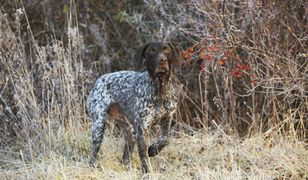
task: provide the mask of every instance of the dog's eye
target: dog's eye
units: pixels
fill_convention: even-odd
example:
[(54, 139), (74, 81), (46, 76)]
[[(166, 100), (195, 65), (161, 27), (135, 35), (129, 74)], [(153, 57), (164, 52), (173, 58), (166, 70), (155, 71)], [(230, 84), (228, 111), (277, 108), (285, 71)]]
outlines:
[(171, 48), (168, 46), (164, 46), (164, 53), (167, 53), (165, 54), (171, 53)]
[(156, 52), (156, 48), (152, 47), (150, 50), (150, 52)]

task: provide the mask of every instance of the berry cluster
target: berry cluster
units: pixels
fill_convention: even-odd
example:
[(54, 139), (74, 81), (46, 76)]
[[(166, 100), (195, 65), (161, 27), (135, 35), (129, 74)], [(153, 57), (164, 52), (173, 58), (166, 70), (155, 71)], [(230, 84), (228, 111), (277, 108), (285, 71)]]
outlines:
[(184, 51), (182, 51), (182, 56), (184, 61), (188, 64), (195, 60), (198, 60), (199, 68), (200, 66), (200, 71), (205, 71), (207, 67), (206, 66), (207, 62), (212, 62), (218, 66), (222, 66), (226, 68), (224, 69), (229, 69), (229, 75), (233, 78), (237, 78), (250, 77), (251, 83), (253, 86), (257, 86), (257, 79), (253, 72), (254, 72), (250, 65), (242, 62), (238, 55), (232, 51), (228, 50), (225, 50), (216, 37), (215, 38), (211, 38), (210, 43), (207, 45), (196, 44), (188, 48)]

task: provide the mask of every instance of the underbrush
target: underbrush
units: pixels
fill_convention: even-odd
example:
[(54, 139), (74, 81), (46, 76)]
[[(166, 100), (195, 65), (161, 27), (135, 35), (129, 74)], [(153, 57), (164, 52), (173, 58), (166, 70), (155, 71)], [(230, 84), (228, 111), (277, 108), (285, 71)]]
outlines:
[[(275, 1), (275, 5), (258, 1), (255, 5), (244, 1), (227, 2), (223, 1), (213, 1), (178, 3), (175, 7), (173, 3), (160, 4), (156, 1), (147, 1), (147, 12), (123, 11), (115, 17), (113, 13), (118, 9), (107, 11), (101, 31), (91, 22), (89, 26), (95, 41), (90, 43), (89, 34), (83, 30), (85, 18), (77, 16), (78, 7), (96, 5), (97, 1), (76, 4), (72, 1), (64, 6), (65, 22), (62, 28), (62, 34), (38, 32), (40, 26), (36, 24), (35, 11), (31, 12), (20, 2), (0, 2), (13, 9), (0, 9), (0, 133), (0, 179), (138, 179), (142, 178), (163, 179), (308, 179), (308, 160), (307, 141), (308, 95), (307, 72), (308, 66), (306, 16), (301, 14), (305, 6), (302, 1), (286, 2)], [(182, 51), (183, 66), (177, 70), (177, 75), (184, 88), (170, 139), (170, 144), (156, 157), (150, 158), (152, 173), (145, 175), (140, 174), (140, 164), (137, 154), (133, 154), (133, 161), (131, 167), (123, 167), (120, 162), (123, 146), (123, 141), (116, 128), (111, 125), (102, 145), (98, 162), (99, 168), (91, 169), (88, 164), (91, 141), (90, 129), (91, 125), (86, 109), (85, 101), (89, 91), (98, 75), (112, 71), (132, 68), (133, 61), (120, 61), (124, 53), (131, 54), (135, 44), (129, 46), (131, 39), (121, 35), (126, 27), (130, 31), (129, 35), (134, 34), (137, 42), (156, 39), (172, 40)], [(140, 32), (146, 32), (154, 36), (139, 37)], [(110, 27), (121, 29), (114, 34), (110, 32)], [(160, 27), (154, 27), (152, 18), (156, 19)], [(49, 36), (43, 41), (39, 38), (41, 34)], [(43, 24), (50, 26), (51, 21), (47, 18)], [(158, 131), (154, 131), (149, 141), (154, 138)], [(116, 5), (112, 3), (105, 3), (107, 7)], [(146, 18), (137, 13), (147, 13)], [(98, 15), (95, 23), (100, 24)]]
[(304, 179), (308, 177), (308, 153), (307, 148), (304, 143), (297, 140), (292, 137), (283, 137), (279, 135), (268, 139), (262, 134), (257, 134), (253, 137), (241, 140), (237, 138), (227, 135), (223, 132), (218, 130), (214, 131), (209, 131), (199, 130), (190, 135), (173, 131), (170, 140), (170, 144), (157, 156), (150, 159), (152, 173), (145, 175), (141, 174), (140, 163), (136, 150), (132, 158), (132, 163), (130, 167), (124, 167), (120, 162), (124, 145), (123, 137), (115, 137), (111, 131), (107, 132), (99, 154), (98, 164), (98, 168), (93, 169), (88, 166), (90, 143), (91, 140), (89, 131), (81, 131), (76, 133), (75, 142), (63, 130), (58, 138), (54, 147), (47, 152), (39, 155), (29, 161), (26, 161), (21, 151), (13, 156), (8, 151), (6, 156), (1, 155), (1, 171), (0, 175), (1, 179), (137, 179), (149, 177), (152, 179), (274, 179)]

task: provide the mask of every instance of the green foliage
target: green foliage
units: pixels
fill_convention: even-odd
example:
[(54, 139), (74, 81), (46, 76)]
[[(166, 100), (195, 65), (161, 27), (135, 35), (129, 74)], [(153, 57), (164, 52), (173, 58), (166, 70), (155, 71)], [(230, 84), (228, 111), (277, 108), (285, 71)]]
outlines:
[(64, 4), (63, 9), (63, 13), (65, 14), (69, 11), (69, 7), (68, 4)]

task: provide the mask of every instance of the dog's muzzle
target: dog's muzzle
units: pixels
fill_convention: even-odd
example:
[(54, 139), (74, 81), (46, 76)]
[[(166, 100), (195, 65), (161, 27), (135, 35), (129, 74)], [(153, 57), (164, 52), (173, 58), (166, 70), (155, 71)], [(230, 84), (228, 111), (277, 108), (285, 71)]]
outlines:
[(156, 75), (157, 74), (165, 73), (169, 71), (169, 66), (168, 61), (165, 55), (161, 54), (158, 57), (158, 61), (155, 71)]

